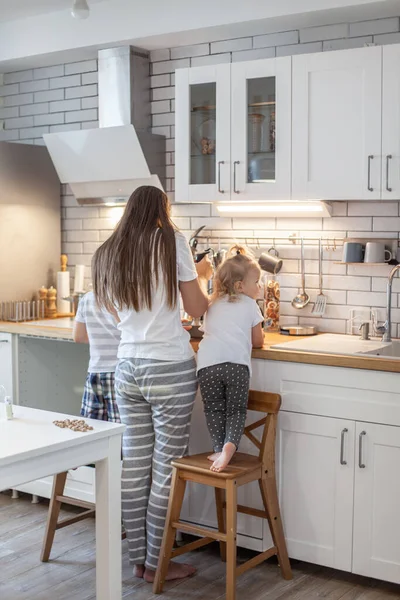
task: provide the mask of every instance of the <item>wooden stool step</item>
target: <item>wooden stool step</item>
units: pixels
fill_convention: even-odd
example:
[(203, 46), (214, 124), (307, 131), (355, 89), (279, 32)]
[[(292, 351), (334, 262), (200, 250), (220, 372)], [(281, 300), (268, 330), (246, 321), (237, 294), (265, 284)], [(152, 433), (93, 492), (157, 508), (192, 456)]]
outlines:
[[(268, 414), (257, 422), (246, 427), (245, 434), (258, 450), (258, 456), (240, 453), (236, 454), (227, 468), (219, 473), (210, 471), (210, 463), (207, 458), (208, 452), (172, 461), (173, 475), (167, 515), (160, 555), (153, 590), (155, 594), (161, 593), (171, 558), (203, 546), (216, 540), (220, 543), (221, 559), (226, 562), (226, 600), (236, 600), (236, 577), (277, 554), (282, 575), (286, 579), (292, 579), (292, 574), (285, 541), (278, 500), (275, 472), (275, 451), (277, 416), (281, 403), (281, 398), (278, 394), (250, 391), (248, 409)], [(179, 521), (183, 498), (187, 481), (214, 487), (218, 527), (217, 531)], [(237, 512), (255, 516), (268, 520), (274, 545), (243, 564), (236, 566)], [(258, 480), (264, 511), (237, 504), (237, 491), (239, 487)], [(172, 550), (176, 529), (201, 537), (177, 550)], [(261, 441), (251, 432), (259, 427), (263, 427)]]

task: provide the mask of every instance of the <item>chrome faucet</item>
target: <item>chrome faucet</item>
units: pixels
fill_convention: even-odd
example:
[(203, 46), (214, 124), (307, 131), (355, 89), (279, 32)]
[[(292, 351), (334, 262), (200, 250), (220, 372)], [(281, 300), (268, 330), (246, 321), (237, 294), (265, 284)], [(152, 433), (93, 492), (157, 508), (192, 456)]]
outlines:
[(392, 286), (392, 282), (395, 275), (400, 269), (400, 263), (392, 268), (389, 274), (387, 286), (387, 308), (386, 321), (382, 326), (376, 327), (376, 332), (383, 334), (382, 341), (385, 342), (392, 342), (391, 333), (391, 322)]

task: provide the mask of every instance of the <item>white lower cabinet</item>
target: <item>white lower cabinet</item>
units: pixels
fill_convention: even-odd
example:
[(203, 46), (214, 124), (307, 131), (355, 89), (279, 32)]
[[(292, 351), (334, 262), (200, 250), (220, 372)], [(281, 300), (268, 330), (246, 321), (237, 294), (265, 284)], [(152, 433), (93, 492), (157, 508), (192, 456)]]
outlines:
[(279, 416), (278, 451), (278, 462), (280, 502), (289, 555), (294, 558), (349, 571), (351, 570), (352, 552), (353, 491), (354, 477), (354, 442), (355, 422), (296, 413), (281, 412)]
[(396, 427), (366, 423), (356, 423), (356, 449), (354, 517), (353, 572), (359, 574), (397, 583), (400, 583), (400, 518), (399, 514), (400, 500), (400, 427)]
[(13, 401), (16, 402), (15, 394), (16, 392), (14, 382), (15, 381), (13, 368), (14, 362), (13, 360), (14, 346), (16, 342), (15, 337), (10, 334), (4, 333), (0, 333), (0, 385), (4, 386), (8, 395), (12, 397)]

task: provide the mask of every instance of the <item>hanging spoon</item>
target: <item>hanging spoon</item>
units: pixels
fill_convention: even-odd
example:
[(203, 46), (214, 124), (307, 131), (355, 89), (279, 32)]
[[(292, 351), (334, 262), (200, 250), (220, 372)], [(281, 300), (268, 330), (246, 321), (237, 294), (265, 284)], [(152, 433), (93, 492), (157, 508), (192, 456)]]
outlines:
[(292, 301), (292, 306), (297, 309), (301, 309), (305, 307), (310, 301), (310, 297), (308, 295), (305, 290), (305, 275), (304, 252), (304, 240), (305, 239), (301, 238), (301, 276), (302, 290)]

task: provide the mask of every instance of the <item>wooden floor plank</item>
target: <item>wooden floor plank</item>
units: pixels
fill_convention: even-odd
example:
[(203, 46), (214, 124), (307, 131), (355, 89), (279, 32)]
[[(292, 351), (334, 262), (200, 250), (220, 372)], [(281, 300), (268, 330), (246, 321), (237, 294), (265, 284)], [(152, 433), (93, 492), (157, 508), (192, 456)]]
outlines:
[[(46, 501), (33, 506), (28, 495), (12, 501), (9, 495), (0, 493), (0, 600), (48, 600), (52, 598), (59, 600), (95, 600), (95, 533), (94, 522), (91, 518), (57, 532), (50, 563), (40, 563), (40, 553), (48, 507)], [(374, 580), (310, 564), (292, 561), (293, 581), (284, 581), (274, 558), (246, 573), (237, 580), (238, 600), (359, 600), (400, 600), (400, 586)], [(218, 545), (214, 544), (175, 559), (197, 566), (198, 573), (190, 579), (167, 583), (162, 597), (153, 595), (151, 586), (142, 580), (133, 578), (126, 540), (122, 544), (123, 551), (122, 574), (124, 600), (225, 600), (225, 566), (219, 559)], [(242, 562), (254, 555), (249, 551), (238, 549), (238, 563)], [(71, 511), (62, 510), (64, 517), (70, 515)]]

